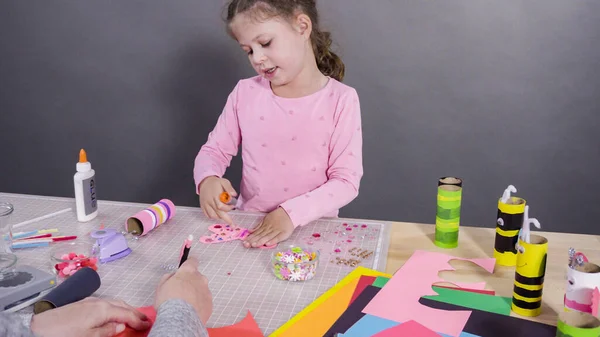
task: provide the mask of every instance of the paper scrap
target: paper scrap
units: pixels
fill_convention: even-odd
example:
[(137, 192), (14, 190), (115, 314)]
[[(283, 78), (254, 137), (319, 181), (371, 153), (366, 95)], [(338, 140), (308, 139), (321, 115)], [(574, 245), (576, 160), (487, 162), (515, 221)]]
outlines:
[[(469, 319), (470, 311), (445, 311), (424, 306), (419, 303), (421, 296), (436, 295), (432, 288), (433, 284), (445, 281), (438, 276), (439, 271), (448, 270), (456, 270), (448, 262), (452, 260), (464, 260), (473, 262), (492, 274), (495, 264), (495, 259), (491, 258), (481, 259), (468, 259), (455, 257), (442, 253), (417, 250), (411, 257), (393, 276), (362, 312), (398, 322), (406, 322), (410, 320), (414, 320), (431, 330), (454, 337), (458, 337)], [(451, 282), (457, 286), (478, 289), (484, 289), (486, 283), (467, 284)]]
[(252, 315), (248, 310), (246, 316), (239, 322), (229, 326), (220, 327), (216, 328), (207, 328), (208, 333), (209, 337), (236, 337), (240, 336), (249, 337), (264, 337), (264, 336), (255, 320)]
[(372, 336), (375, 334), (397, 325), (398, 325), (398, 322), (393, 321), (368, 314), (364, 316), (344, 333), (338, 336), (349, 337), (359, 337)]
[[(391, 277), (392, 275), (384, 273), (361, 266), (358, 266), (335, 285), (293, 317), (287, 322), (280, 326), (277, 330), (272, 333), (269, 337), (274, 337), (281, 336), (291, 327), (321, 305), (337, 292), (353, 281), (357, 281), (361, 275), (374, 276), (382, 276)], [(349, 303), (351, 296), (348, 298), (346, 303)], [(331, 324), (336, 320), (332, 319)], [(357, 287), (355, 285), (353, 289)]]
[(420, 324), (412, 320), (403, 323), (395, 326), (373, 335), (373, 337), (440, 337), (440, 335), (434, 332)]
[(377, 287), (382, 288), (386, 285), (390, 278), (384, 277), (377, 277), (373, 285)]
[(322, 336), (341, 315), (346, 310), (351, 297), (357, 284), (359, 279), (355, 279), (341, 288), (322, 303), (297, 321), (296, 323), (290, 326), (284, 331), (279, 334), (279, 336), (288, 337)]
[(354, 301), (362, 292), (366, 287), (372, 284), (376, 279), (376, 277), (362, 275), (364, 276), (360, 276), (358, 283), (356, 287), (348, 305), (351, 305)]
[(351, 303), (347, 309), (343, 313), (327, 331), (326, 333), (321, 336), (326, 337), (335, 337), (339, 333), (344, 333), (366, 315), (362, 311), (365, 307), (375, 296), (381, 289), (380, 288), (369, 285), (362, 291), (355, 301)]
[[(459, 312), (465, 310), (471, 310), (471, 314), (468, 321), (464, 327), (460, 337), (472, 336), (491, 337), (523, 336), (540, 337), (556, 337), (557, 330), (556, 326), (550, 325), (506, 315), (501, 315), (485, 311), (474, 309), (469, 309), (465, 307), (423, 298), (419, 301), (425, 306), (451, 312)], [(444, 337), (448, 336), (441, 334)]]
[(462, 306), (468, 308), (491, 312), (503, 315), (510, 315), (511, 309), (512, 297), (504, 297), (482, 294), (454, 289), (443, 288), (435, 286), (433, 288), (437, 295), (422, 297), (437, 301)]

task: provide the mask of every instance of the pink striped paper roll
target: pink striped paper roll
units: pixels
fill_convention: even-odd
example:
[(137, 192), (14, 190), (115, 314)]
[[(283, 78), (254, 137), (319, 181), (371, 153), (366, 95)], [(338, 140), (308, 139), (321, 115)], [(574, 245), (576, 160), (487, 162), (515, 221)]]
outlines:
[(151, 231), (160, 226), (170, 219), (175, 216), (175, 206), (169, 199), (161, 199), (160, 201), (128, 218), (126, 222), (126, 230), (130, 233), (137, 236), (142, 235), (142, 236), (147, 234)]

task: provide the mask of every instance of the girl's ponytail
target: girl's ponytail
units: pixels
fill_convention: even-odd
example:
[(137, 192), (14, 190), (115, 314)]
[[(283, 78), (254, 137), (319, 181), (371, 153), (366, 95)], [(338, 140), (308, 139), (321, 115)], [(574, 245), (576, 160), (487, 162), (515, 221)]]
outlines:
[(313, 28), (311, 39), (318, 68), (324, 75), (329, 76), (339, 81), (343, 80), (345, 72), (345, 66), (340, 57), (331, 50), (332, 40), (329, 32), (320, 31), (317, 27)]

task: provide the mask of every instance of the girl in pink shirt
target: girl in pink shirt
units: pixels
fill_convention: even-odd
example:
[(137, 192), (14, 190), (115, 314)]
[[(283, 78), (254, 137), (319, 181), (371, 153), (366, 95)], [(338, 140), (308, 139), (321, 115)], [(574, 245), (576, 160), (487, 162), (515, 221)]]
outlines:
[[(297, 226), (302, 226), (321, 217), (336, 217), (340, 208), (352, 201), (358, 194), (360, 181), (363, 174), (361, 116), (359, 100), (356, 90), (342, 83), (345, 68), (340, 58), (330, 50), (331, 41), (329, 33), (320, 30), (315, 0), (234, 0), (229, 3), (227, 15), (228, 31), (246, 53), (258, 76), (239, 81), (230, 94), (215, 127), (195, 158), (194, 177), (201, 207), (207, 217), (232, 222), (227, 213), (235, 207), (242, 210), (268, 213), (244, 241), (245, 247), (256, 247), (275, 244), (288, 238)], [(239, 197), (228, 180), (222, 177), (232, 158), (236, 155), (241, 144), (243, 168)], [(225, 191), (238, 198), (237, 206), (221, 203), (219, 196)]]

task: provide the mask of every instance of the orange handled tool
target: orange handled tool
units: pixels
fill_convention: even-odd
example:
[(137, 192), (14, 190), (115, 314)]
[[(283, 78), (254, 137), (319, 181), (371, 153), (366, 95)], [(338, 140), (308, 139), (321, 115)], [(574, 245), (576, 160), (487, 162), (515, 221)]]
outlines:
[(220, 195), (220, 201), (224, 203), (225, 204), (229, 204), (231, 201), (231, 195), (227, 192), (222, 192)]

